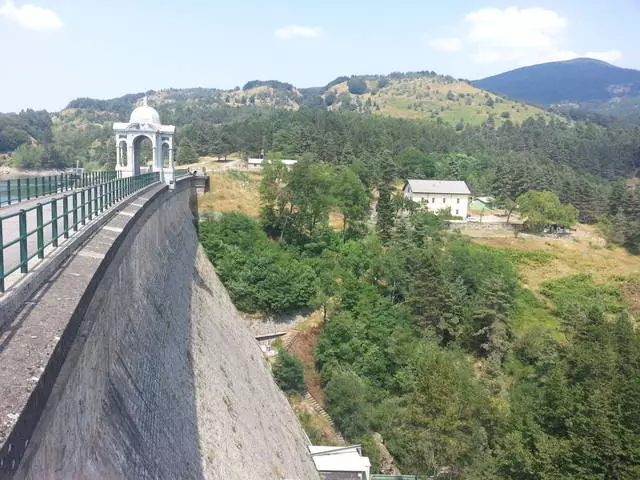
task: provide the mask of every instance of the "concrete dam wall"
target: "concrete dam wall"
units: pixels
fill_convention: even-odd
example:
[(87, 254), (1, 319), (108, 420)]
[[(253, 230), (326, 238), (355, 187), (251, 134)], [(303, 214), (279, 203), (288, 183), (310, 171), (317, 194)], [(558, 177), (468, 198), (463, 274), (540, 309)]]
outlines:
[(114, 479), (118, 478), (191, 479), (309, 479), (319, 478), (307, 449), (306, 438), (286, 400), (274, 382), (260, 350), (238, 314), (198, 242), (189, 203), (193, 200), (188, 180), (181, 181), (174, 192), (165, 189), (147, 202), (111, 257), (85, 306), (73, 342), (14, 477), (33, 479)]

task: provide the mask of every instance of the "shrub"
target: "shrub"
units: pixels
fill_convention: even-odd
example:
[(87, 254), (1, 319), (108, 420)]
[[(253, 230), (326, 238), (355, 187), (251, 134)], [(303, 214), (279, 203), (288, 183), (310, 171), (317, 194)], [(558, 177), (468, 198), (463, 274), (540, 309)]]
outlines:
[(362, 78), (353, 77), (348, 82), (348, 89), (350, 93), (356, 95), (360, 95), (366, 93), (368, 88), (366, 83)]
[(279, 353), (273, 368), (273, 372), (274, 378), (278, 386), (286, 393), (304, 393), (306, 389), (304, 378), (304, 372), (302, 364), (299, 360), (286, 350), (280, 348)]

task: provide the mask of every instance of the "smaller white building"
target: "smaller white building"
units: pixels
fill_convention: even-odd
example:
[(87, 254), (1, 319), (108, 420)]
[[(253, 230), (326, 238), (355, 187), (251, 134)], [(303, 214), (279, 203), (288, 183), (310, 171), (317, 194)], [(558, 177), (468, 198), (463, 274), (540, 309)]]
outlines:
[[(260, 158), (248, 158), (247, 163), (249, 167), (259, 168), (262, 167), (263, 163), (271, 163), (271, 160)], [(282, 164), (286, 166), (289, 169), (298, 162), (296, 160), (284, 159), (285, 160), (280, 160)]]
[(370, 480), (371, 477), (370, 470), (371, 465), (368, 457), (362, 455), (360, 444), (346, 447), (334, 446), (308, 446), (317, 470), (323, 480)]
[(467, 185), (464, 181), (452, 181), (411, 179), (406, 181), (403, 190), (405, 198), (410, 199), (435, 213), (437, 213), (445, 209), (449, 208), (452, 216), (459, 217), (466, 219), (467, 217), (471, 193)]

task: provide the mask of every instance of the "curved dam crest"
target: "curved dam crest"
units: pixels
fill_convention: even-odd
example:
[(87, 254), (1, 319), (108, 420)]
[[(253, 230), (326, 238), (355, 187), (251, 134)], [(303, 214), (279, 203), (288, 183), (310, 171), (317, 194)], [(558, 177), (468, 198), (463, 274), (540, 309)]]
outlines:
[(165, 189), (148, 201), (123, 237), (84, 309), (80, 325), (14, 478), (35, 479), (117, 479), (122, 478), (197, 479), (317, 479), (318, 475), (308, 450), (308, 441), (286, 399), (276, 385), (259, 348), (240, 317), (200, 245), (189, 204), (194, 200), (189, 180), (179, 181), (175, 191)]

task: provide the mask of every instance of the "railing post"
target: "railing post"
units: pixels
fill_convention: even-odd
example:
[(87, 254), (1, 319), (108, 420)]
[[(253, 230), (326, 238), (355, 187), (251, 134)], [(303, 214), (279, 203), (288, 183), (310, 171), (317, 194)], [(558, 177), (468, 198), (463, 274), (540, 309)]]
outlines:
[(29, 200), (31, 195), (30, 190), (30, 180), (28, 176), (26, 179), (27, 198), (27, 200)]
[(3, 229), (3, 225), (1, 217), (0, 219), (0, 292), (4, 293), (5, 289), (5, 284), (4, 280), (5, 276), (4, 269), (4, 252)]
[(100, 202), (99, 200), (100, 213), (103, 213), (104, 209), (104, 194), (105, 194), (102, 182), (99, 186), (99, 196)]
[(37, 226), (36, 224), (37, 246), (37, 252), (38, 258), (43, 259), (44, 257), (44, 243), (43, 220), (43, 213), (42, 204), (38, 202), (36, 209), (36, 217)]
[(92, 219), (92, 194), (90, 186), (86, 191), (87, 192), (87, 196), (88, 216), (88, 220), (91, 221)]
[(52, 247), (58, 247), (58, 221), (57, 206), (58, 200), (54, 199), (51, 203), (51, 214), (52, 224), (51, 222), (52, 230), (51, 228), (52, 234)]
[(82, 225), (85, 225), (86, 221), (85, 216), (86, 218), (86, 211), (85, 196), (86, 190), (82, 189), (80, 193), (81, 195), (80, 199), (81, 203), (81, 221)]
[(94, 190), (93, 194), (94, 202), (94, 214), (97, 216), (99, 212), (98, 211), (99, 200), (98, 195), (98, 187), (96, 184), (93, 188)]
[(78, 227), (78, 212), (77, 191), (73, 192), (72, 202), (73, 214), (72, 213), (74, 231), (76, 231), (77, 233)]
[(68, 207), (68, 196), (64, 195), (62, 200), (63, 202), (63, 227), (64, 231), (63, 234), (65, 239), (69, 238), (69, 221), (68, 214), (69, 214)]
[(27, 238), (27, 232), (26, 211), (22, 209), (19, 214), (19, 229), (20, 249), (21, 273), (28, 273), (28, 261)]
[(21, 200), (21, 179), (17, 179), (17, 197), (19, 203)]
[(11, 180), (7, 180), (6, 182), (7, 186), (7, 193), (8, 205), (11, 205)]

